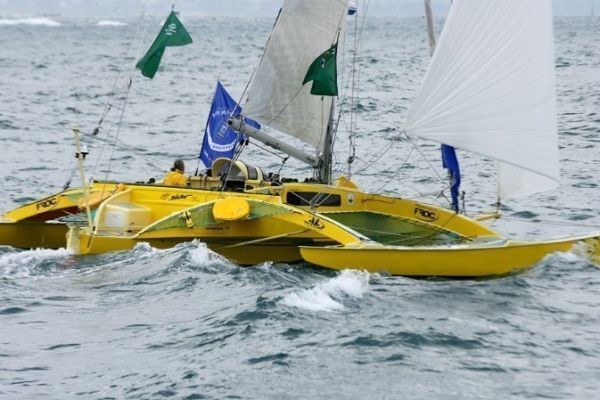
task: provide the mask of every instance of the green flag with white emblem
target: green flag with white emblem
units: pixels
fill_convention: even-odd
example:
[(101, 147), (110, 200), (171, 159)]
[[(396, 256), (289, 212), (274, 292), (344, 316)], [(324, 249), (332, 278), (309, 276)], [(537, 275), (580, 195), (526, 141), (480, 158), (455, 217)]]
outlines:
[(310, 93), (314, 95), (329, 96), (338, 96), (337, 75), (337, 62), (336, 58), (337, 52), (337, 42), (326, 51), (319, 56), (310, 66), (302, 84), (312, 81), (312, 87)]
[(186, 29), (173, 11), (172, 11), (166, 20), (158, 35), (147, 52), (141, 60), (136, 64), (136, 68), (140, 69), (143, 75), (149, 78), (153, 78), (157, 71), (166, 47), (169, 46), (182, 46), (192, 43), (192, 39)]

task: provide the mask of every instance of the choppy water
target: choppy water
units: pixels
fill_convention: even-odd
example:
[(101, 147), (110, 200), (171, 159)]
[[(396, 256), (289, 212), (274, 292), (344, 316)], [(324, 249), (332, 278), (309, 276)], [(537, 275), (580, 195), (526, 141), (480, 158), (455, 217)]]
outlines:
[[(197, 242), (162, 251), (141, 245), (131, 252), (76, 258), (65, 251), (0, 249), (0, 399), (33, 398), (238, 398), (242, 399), (351, 398), (541, 398), (588, 399), (600, 396), (600, 270), (571, 252), (551, 255), (529, 272), (501, 279), (477, 281), (433, 281), (365, 274), (358, 271), (331, 272), (304, 265), (263, 264), (250, 269), (232, 265)], [(74, 153), (68, 126), (77, 122), (89, 133), (99, 118), (114, 83), (133, 64), (136, 45), (128, 53), (136, 21), (121, 25), (106, 20), (0, 20), (0, 136), (2, 183), (1, 210), (60, 189), (69, 175)], [(106, 163), (111, 150), (93, 141), (89, 169), (100, 179), (110, 166), (112, 179), (135, 180), (161, 174), (174, 158), (183, 156), (193, 167), (216, 78), (220, 79), (239, 97), (257, 59), (273, 21), (204, 19), (184, 21), (196, 41), (192, 48), (168, 49), (162, 70), (153, 81), (135, 78), (119, 138), (132, 149), (116, 149), (112, 164)], [(600, 225), (600, 192), (597, 181), (600, 170), (600, 20), (565, 19), (556, 21), (558, 88), (563, 186), (560, 190), (509, 203), (506, 216), (529, 220), (527, 224), (508, 219), (497, 226), (502, 232), (521, 237), (542, 237), (593, 230)], [(364, 188), (407, 196), (440, 188), (424, 161), (413, 155), (402, 169), (410, 148), (395, 139), (427, 63), (428, 53), (421, 20), (375, 19), (367, 25), (361, 65), (362, 88), (359, 106), (359, 167), (393, 140), (390, 157), (354, 177)], [(469, 211), (485, 211), (494, 201), (493, 166), (479, 158), (462, 154)], [(245, 157), (270, 170), (280, 167), (278, 161), (255, 148)], [(117, 100), (100, 137), (117, 133)], [(291, 161), (286, 172), (301, 176), (306, 170)], [(437, 146), (423, 146), (425, 154), (435, 161)], [(159, 20), (148, 26), (146, 44), (158, 28)], [(343, 139), (339, 161), (346, 158)]]

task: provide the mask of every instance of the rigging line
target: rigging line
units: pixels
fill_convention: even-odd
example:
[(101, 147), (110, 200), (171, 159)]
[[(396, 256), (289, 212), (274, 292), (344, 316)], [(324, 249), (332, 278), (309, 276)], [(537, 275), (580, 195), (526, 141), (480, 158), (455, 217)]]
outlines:
[[(152, 160), (149, 155), (144, 154), (139, 150), (136, 149), (132, 146), (125, 143), (121, 140), (117, 140), (113, 145), (120, 148), (120, 149), (127, 150), (139, 156), (147, 161), (149, 165), (151, 165), (158, 169), (155, 165), (157, 163), (167, 167), (170, 165), (158, 160)], [(104, 143), (108, 143), (112, 137), (105, 139), (100, 138), (95, 136), (92, 136), (93, 139)], [(160, 171), (164, 171), (161, 167)]]
[[(105, 177), (105, 181), (108, 181), (108, 177), (111, 171), (111, 165), (113, 160), (117, 142), (118, 141), (127, 104), (131, 86), (133, 80), (131, 76), (129, 86), (123, 105), (121, 109), (120, 117), (118, 123), (114, 141), (112, 147), (112, 151), (108, 162), (106, 175)], [(106, 184), (104, 184), (102, 191), (104, 191)]]
[[(305, 206), (310, 206), (310, 200), (307, 199), (301, 196), (297, 193), (293, 191), (288, 191), (287, 194), (295, 197), (301, 202), (303, 202), (307, 205)], [(298, 205), (301, 206), (303, 205)]]
[[(407, 162), (410, 158), (414, 150), (415, 149), (411, 147), (405, 158), (400, 165), (402, 166), (407, 164)], [(375, 191), (378, 192), (379, 192), (393, 180), (397, 178), (397, 177), (394, 177), (394, 176), (389, 179), (381, 186)], [(402, 184), (407, 186), (409, 186), (404, 183)], [(402, 180), (398, 180), (401, 181), (402, 183)], [(415, 192), (419, 193), (418, 191)]]
[[(421, 193), (415, 188), (409, 185), (404, 186), (418, 194), (415, 196), (409, 196), (403, 197), (403, 199), (410, 200), (421, 199), (429, 197), (433, 197), (435, 199), (434, 200), (442, 196), (446, 197), (443, 195), (443, 191), (437, 191), (426, 193)], [(444, 190), (447, 189), (446, 187)]]
[(361, 65), (357, 61), (357, 54), (362, 53), (362, 49), (364, 38), (364, 33), (367, 15), (370, 1), (363, 1), (363, 13), (360, 14), (361, 22), (360, 31), (358, 28), (359, 15), (357, 14), (355, 18), (354, 43), (354, 47), (352, 67), (352, 80), (351, 93), (350, 116), (349, 141), (349, 154), (347, 163), (348, 171), (348, 177), (350, 178), (352, 173), (351, 168), (356, 156), (356, 126), (357, 122), (354, 118), (354, 109), (355, 91), (359, 91), (361, 76)]
[[(351, 73), (347, 74), (346, 73), (347, 68), (352, 70), (353, 66), (351, 62), (349, 67), (345, 64), (346, 58), (345, 56), (341, 59), (343, 60), (342, 65), (343, 65), (341, 78), (343, 90), (344, 89), (342, 97), (344, 99), (348, 97), (347, 94), (351, 87), (352, 75)], [(342, 110), (350, 109), (350, 113), (352, 110), (348, 107), (348, 103), (344, 101), (339, 101), (339, 117), (342, 113)], [(344, 56), (346, 53), (346, 40), (343, 40), (343, 48)], [(360, 37), (359, 42), (362, 43), (364, 37), (362, 34), (362, 28)], [(364, 29), (365, 18), (363, 18), (362, 23)], [(346, 124), (344, 124), (348, 132), (349, 130)], [(346, 78), (344, 78), (344, 74), (346, 74)], [(368, 6), (364, 9), (368, 8)], [(359, 47), (363, 45), (361, 44)], [(358, 19), (358, 13), (357, 16)]]
[(252, 141), (248, 142), (262, 150), (271, 154), (283, 160), (289, 158), (289, 156), (283, 156), (277, 153), (270, 150), (266, 147), (259, 145), (256, 143)]
[(372, 156), (372, 160), (370, 161), (366, 161), (364, 162), (362, 167), (358, 169), (355, 173), (360, 174), (372, 166), (377, 162), (382, 159), (385, 154), (386, 154), (394, 147), (395, 143), (396, 142), (392, 141), (390, 143), (386, 145), (381, 148)]
[[(116, 89), (118, 83), (120, 79), (119, 74), (120, 76), (121, 69), (119, 68), (117, 72), (117, 76), (114, 80), (112, 87), (105, 103), (104, 110), (99, 121), (96, 130), (94, 131), (96, 135), (102, 123), (112, 108), (111, 99), (117, 94)], [(128, 59), (130, 55), (139, 32), (146, 13), (147, 7), (150, 0), (146, 0), (143, 6), (142, 12), (136, 23), (136, 25), (130, 42), (125, 53), (125, 59)]]
[[(229, 118), (233, 117), (233, 115), (239, 108), (240, 112), (241, 117), (242, 116), (241, 112), (241, 108), (240, 105), (242, 100), (246, 94), (249, 87), (253, 79), (256, 72), (256, 67), (252, 72), (252, 73), (249, 80), (246, 84), (241, 96), (240, 97), (234, 109), (230, 112), (229, 117)], [(240, 133), (236, 131), (236, 132), (239, 138)]]
[[(144, 23), (148, 7), (150, 0), (146, 0), (143, 4), (142, 11), (138, 19), (134, 33), (134, 35), (127, 49), (126, 58), (127, 60), (132, 52), (138, 55), (141, 53), (142, 44), (147, 33), (148, 23)], [(126, 81), (122, 89), (117, 92), (116, 87), (120, 77), (116, 77), (112, 90), (106, 103), (109, 104), (111, 98), (124, 91), (130, 88)], [(104, 142), (101, 148), (95, 165), (92, 171), (92, 175), (95, 174), (103, 155), (108, 142)], [(110, 125), (107, 136), (111, 136), (114, 128), (114, 120)], [(135, 70), (135, 60), (140, 57), (135, 57), (134, 64), (131, 70), (131, 75)], [(137, 49), (133, 52), (134, 45), (137, 37)], [(143, 26), (141, 35), (139, 35), (141, 25)], [(112, 104), (110, 104), (110, 105), (112, 109)]]
[[(92, 167), (91, 175), (94, 175), (97, 169), (98, 168), (107, 145), (108, 145), (108, 141), (104, 140), (93, 168)], [(115, 122), (111, 120), (110, 123), (109, 127), (106, 133), (107, 138), (109, 138), (113, 136), (113, 132), (115, 124)], [(98, 136), (93, 134), (89, 135), (92, 138), (98, 138)]]
[(408, 196), (403, 198), (412, 200), (417, 199), (422, 199), (431, 198), (430, 202), (435, 205), (439, 205), (441, 203), (437, 200), (442, 197), (450, 204), (450, 200), (445, 196), (444, 191), (450, 187), (448, 186), (441, 190), (442, 191), (437, 190), (433, 192), (425, 193), (420, 192), (417, 188), (407, 184), (402, 184), (407, 188), (415, 192), (417, 194), (414, 196)]
[(226, 174), (222, 176), (222, 184), (220, 190), (220, 195), (221, 197), (223, 193), (226, 186), (226, 184), (229, 178), (229, 175), (234, 165), (237, 161), (239, 157), (240, 157), (244, 147), (247, 145), (245, 140), (244, 142), (239, 144), (238, 148), (237, 148), (233, 158), (230, 160)]
[(334, 195), (334, 193), (326, 193), (320, 192), (319, 194), (315, 196), (311, 199), (309, 204), (312, 211), (313, 209), (313, 211), (318, 207), (319, 207), (327, 201), (330, 197)]
[[(406, 198), (421, 198), (432, 197), (434, 203), (437, 203), (437, 199), (442, 195), (444, 190), (445, 190), (449, 187), (445, 186), (443, 190), (430, 193), (421, 193), (420, 191), (408, 184), (402, 179), (397, 180), (405, 187), (411, 190), (417, 194), (416, 196)], [(376, 189), (376, 193), (380, 191), (392, 181), (397, 179), (397, 176), (392, 176), (383, 183), (380, 187)], [(415, 149), (412, 145), (407, 155), (403, 161), (400, 165), (405, 165), (412, 155), (412, 154)], [(449, 201), (444, 195), (444, 198)]]
[(294, 231), (281, 234), (268, 237), (251, 240), (221, 247), (220, 249), (224, 249), (233, 248), (260, 243), (287, 237), (289, 236), (298, 235), (309, 231), (309, 229), (304, 229), (302, 230)]
[(445, 197), (443, 193), (443, 191), (439, 191), (437, 190), (433, 192), (423, 193), (419, 192), (416, 188), (412, 186), (407, 184), (403, 184), (403, 186), (407, 188), (416, 193), (416, 195), (412, 196), (402, 196), (403, 199), (408, 200), (425, 199), (423, 198), (431, 197), (435, 200), (440, 197)]
[[(70, 186), (76, 172), (77, 168), (77, 166), (74, 166), (71, 170), (68, 176), (67, 180), (63, 186), (63, 191), (68, 189)], [(75, 164), (77, 164), (76, 162)]]
[(281, 180), (281, 172), (287, 161), (289, 160), (290, 156), (284, 158), (278, 171), (277, 170), (277, 175)]
[[(108, 181), (108, 177), (111, 171), (112, 162), (114, 158), (116, 143), (118, 143), (120, 132), (121, 130), (125, 112), (131, 90), (136, 66), (135, 59), (130, 68), (129, 77), (126, 84), (125, 92), (120, 115), (117, 124), (116, 134), (114, 135), (115, 139), (112, 147), (112, 151), (107, 164), (107, 170), (105, 178), (105, 182)], [(142, 42), (147, 33), (148, 23), (145, 23), (143, 35), (140, 38), (138, 45), (138, 54), (140, 54), (142, 50)], [(146, 0), (142, 14), (141, 19), (144, 20), (147, 6), (150, 0)], [(102, 188), (102, 194), (106, 189), (106, 182)]]
[(409, 136), (406, 132), (402, 132), (409, 141), (410, 141), (412, 145), (417, 151), (428, 165), (430, 168), (437, 176), (440, 181), (441, 182), (445, 184), (446, 183), (446, 179), (445, 179), (441, 176), (437, 170), (425, 156), (423, 152), (418, 147), (414, 141), (411, 136)]

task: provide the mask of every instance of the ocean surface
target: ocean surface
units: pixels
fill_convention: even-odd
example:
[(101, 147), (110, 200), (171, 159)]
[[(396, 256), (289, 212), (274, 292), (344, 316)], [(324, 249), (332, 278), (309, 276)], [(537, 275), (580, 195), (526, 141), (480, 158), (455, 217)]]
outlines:
[[(77, 258), (65, 250), (21, 250), (0, 246), (0, 399), (466, 399), (591, 399), (600, 397), (600, 268), (574, 253), (553, 253), (527, 272), (499, 279), (455, 281), (419, 280), (353, 271), (333, 272), (302, 264), (263, 264), (242, 269), (207, 249), (202, 242), (190, 242), (165, 251), (141, 245), (127, 252)], [(196, 42), (188, 47), (167, 49), (157, 78), (149, 80), (134, 72), (130, 93), (125, 96), (129, 73), (160, 27), (159, 19), (111, 21), (50, 18), (0, 19), (0, 210), (6, 210), (61, 189), (72, 175), (75, 153), (70, 126), (80, 124), (90, 151), (86, 169), (94, 179), (139, 180), (162, 176), (176, 158), (183, 157), (190, 171), (195, 170), (205, 122), (217, 78), (238, 98), (245, 89), (274, 21), (270, 19), (218, 18), (182, 19)], [(425, 159), (399, 136), (406, 113), (422, 79), (429, 57), (422, 19), (374, 18), (366, 22), (360, 56), (360, 89), (354, 109), (357, 121), (357, 156), (352, 177), (363, 189), (434, 201), (429, 195), (443, 187), (437, 144), (419, 143)], [(510, 237), (538, 239), (600, 230), (600, 18), (556, 19), (556, 56), (562, 183), (558, 190), (508, 202), (503, 208), (504, 218), (493, 226)], [(467, 213), (474, 214), (493, 209), (496, 191), (494, 165), (481, 157), (461, 153)], [(336, 171), (346, 171), (349, 101), (340, 104), (341, 116)], [(282, 160), (252, 145), (242, 157), (272, 172), (279, 170)], [(287, 176), (304, 177), (311, 171), (290, 160), (282, 171)], [(109, 104), (97, 141), (89, 137)], [(348, 65), (343, 69), (344, 93), (348, 94)], [(118, 147), (106, 145), (118, 137)]]

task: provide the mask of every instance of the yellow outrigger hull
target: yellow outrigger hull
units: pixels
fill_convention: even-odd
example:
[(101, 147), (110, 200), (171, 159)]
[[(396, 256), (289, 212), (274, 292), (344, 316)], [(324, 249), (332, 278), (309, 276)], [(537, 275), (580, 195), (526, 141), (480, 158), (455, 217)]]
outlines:
[(394, 275), (424, 277), (428, 276), (466, 278), (504, 275), (524, 270), (531, 267), (551, 253), (569, 251), (576, 247), (594, 262), (600, 262), (600, 234), (533, 243), (502, 240), (479, 244), (472, 244), (443, 247), (403, 247), (361, 243), (356, 245), (313, 247), (301, 246), (300, 251), (303, 259), (310, 263), (334, 270), (357, 269), (373, 272), (384, 272)]

